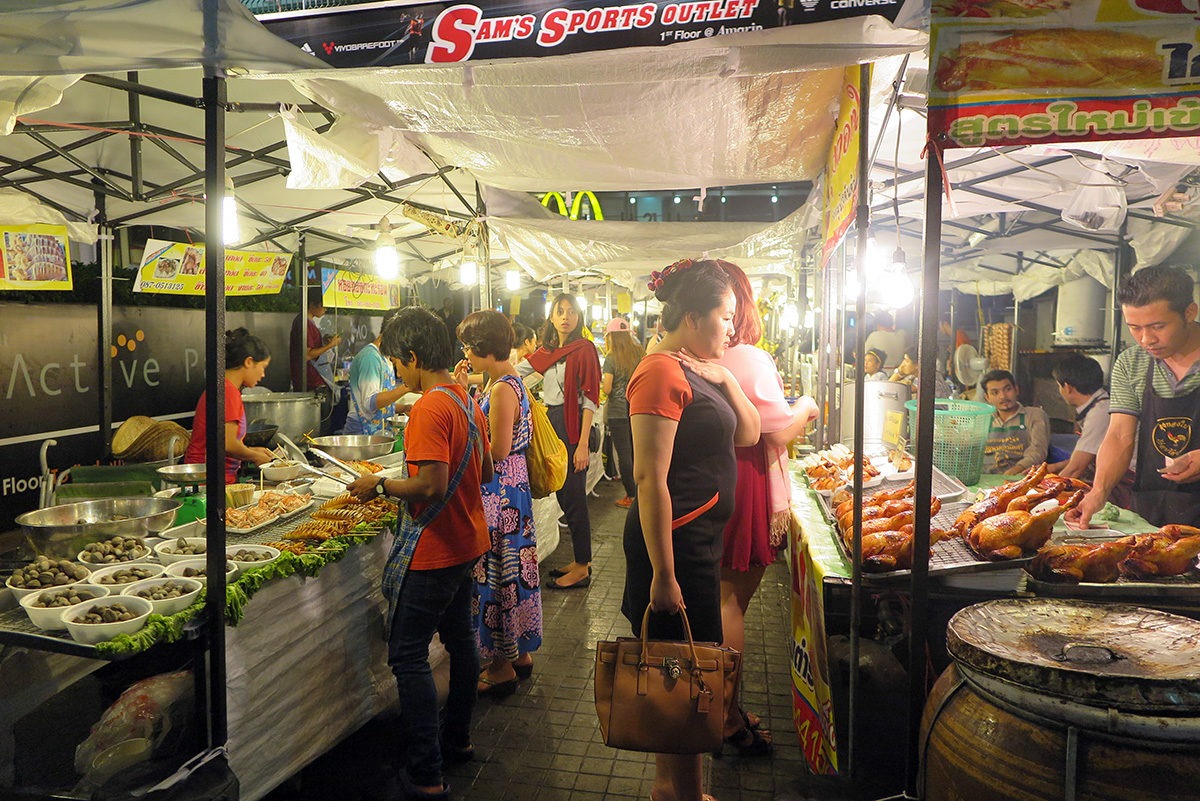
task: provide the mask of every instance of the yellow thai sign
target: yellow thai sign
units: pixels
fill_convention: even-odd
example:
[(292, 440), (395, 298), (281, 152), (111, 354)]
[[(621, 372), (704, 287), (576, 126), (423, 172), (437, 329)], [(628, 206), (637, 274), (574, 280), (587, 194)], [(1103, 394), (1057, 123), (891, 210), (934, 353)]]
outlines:
[(72, 278), (67, 227), (60, 225), (34, 224), (21, 226), (0, 226), (0, 290), (72, 290)]
[(399, 305), (399, 284), (395, 282), (386, 282), (376, 276), (356, 273), (342, 270), (332, 271), (325, 270), (322, 279), (324, 304), (329, 308), (348, 309), (387, 310)]
[(821, 578), (815, 569), (807, 541), (798, 531), (798, 522), (793, 519), (793, 529), (789, 541), (792, 586), (791, 591), (792, 654), (793, 720), (809, 770), (816, 775), (838, 773), (837, 748), (827, 651)]
[(1194, 136), (1200, 129), (1200, 32), (1194, 0), (933, 0), (931, 10), (931, 63), (928, 102), (929, 129), (936, 142), (948, 148)]
[[(134, 283), (134, 292), (182, 295), (203, 295), (205, 291), (205, 246), (150, 239), (147, 243)], [(225, 250), (225, 291), (227, 296), (240, 296), (279, 293), (293, 255), (284, 253)]]
[(822, 267), (826, 265), (854, 220), (858, 187), (858, 164), (860, 145), (860, 112), (861, 100), (859, 90), (860, 67), (852, 66), (845, 69), (838, 117), (826, 164), (824, 180), (822, 227), (823, 242)]

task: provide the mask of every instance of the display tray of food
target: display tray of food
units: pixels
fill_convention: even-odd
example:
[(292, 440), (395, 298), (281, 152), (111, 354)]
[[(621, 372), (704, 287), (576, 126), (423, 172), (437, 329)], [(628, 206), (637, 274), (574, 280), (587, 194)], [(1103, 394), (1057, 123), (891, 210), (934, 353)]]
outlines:
[[(816, 452), (799, 461), (809, 487), (829, 497), (842, 488), (852, 486), (853, 480), (853, 452), (846, 446), (839, 443), (828, 449)], [(915, 459), (907, 451), (884, 448), (874, 448), (867, 451), (863, 464), (864, 489), (872, 489), (876, 487), (891, 488), (912, 480), (915, 472)], [(966, 486), (956, 478), (945, 473), (935, 466), (932, 470), (933, 495), (944, 502), (959, 499), (966, 491)]]
[(226, 531), (235, 534), (249, 534), (263, 529), (275, 523), (288, 520), (299, 515), (312, 506), (314, 502), (313, 496), (308, 494), (283, 493), (270, 490), (254, 493), (253, 502), (244, 506), (226, 511)]
[(1063, 597), (1132, 598), (1200, 598), (1200, 529), (1181, 525), (1166, 525), (1156, 531), (1130, 535), (1109, 531), (1074, 531), (1052, 538), (1025, 567), (1027, 589), (1039, 595)]
[[(987, 490), (973, 503), (964, 502), (944, 504), (939, 497), (931, 496), (930, 575), (1009, 569), (1026, 565), (1051, 538), (1054, 527), (1066, 512), (1080, 502), (1088, 485), (1048, 473), (1044, 463), (1029, 470), (1024, 476)], [(912, 546), (915, 518), (914, 495), (915, 481), (896, 487), (885, 486), (862, 500), (862, 569), (872, 579), (889, 579), (908, 575), (912, 562)], [(850, 561), (854, 498), (844, 490), (826, 501), (822, 497), (822, 508), (838, 534), (835, 538), (844, 558)]]

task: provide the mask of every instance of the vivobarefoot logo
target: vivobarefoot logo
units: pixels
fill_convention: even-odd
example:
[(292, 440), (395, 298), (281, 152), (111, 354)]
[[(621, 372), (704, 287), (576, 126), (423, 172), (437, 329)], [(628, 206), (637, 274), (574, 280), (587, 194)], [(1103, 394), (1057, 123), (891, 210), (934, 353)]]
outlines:
[(327, 55), (331, 55), (334, 53), (336, 46), (336, 42), (323, 42), (322, 46)]

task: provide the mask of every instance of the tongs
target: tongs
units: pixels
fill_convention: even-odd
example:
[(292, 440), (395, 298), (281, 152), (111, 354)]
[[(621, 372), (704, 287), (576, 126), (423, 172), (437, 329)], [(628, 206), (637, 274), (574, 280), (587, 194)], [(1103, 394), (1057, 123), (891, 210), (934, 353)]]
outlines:
[(334, 473), (323, 470), (313, 466), (306, 462), (300, 463), (304, 470), (330, 479), (345, 486), (352, 484), (355, 479), (348, 479)]
[(347, 472), (356, 478), (360, 476), (360, 472), (341, 460), (316, 447), (310, 446), (309, 451), (318, 457), (335, 466)]

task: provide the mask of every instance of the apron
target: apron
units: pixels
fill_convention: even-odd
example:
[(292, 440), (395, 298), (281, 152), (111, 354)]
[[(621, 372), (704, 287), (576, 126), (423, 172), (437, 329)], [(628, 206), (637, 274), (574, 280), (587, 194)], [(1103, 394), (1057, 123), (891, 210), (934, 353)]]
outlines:
[(1195, 390), (1185, 395), (1168, 398), (1159, 397), (1153, 390), (1154, 359), (1147, 371), (1138, 431), (1136, 479), (1134, 483), (1133, 510), (1156, 526), (1174, 523), (1189, 525), (1200, 523), (1200, 483), (1179, 484), (1163, 478), (1157, 470), (1165, 465), (1165, 457), (1173, 458), (1200, 447), (1200, 398)]
[(1022, 411), (1015, 419), (1016, 425), (1009, 424), (997, 428), (994, 423), (984, 450), (985, 458), (985, 472), (1004, 473), (1024, 457), (1024, 453), (1029, 444), (1029, 433), (1025, 423), (1025, 415)]
[(425, 528), (445, 507), (457, 489), (465, 472), (471, 454), (479, 440), (479, 431), (471, 411), (455, 393), (439, 385), (432, 390), (443, 392), (451, 397), (467, 417), (469, 428), (467, 444), (459, 464), (449, 482), (445, 495), (440, 499), (429, 504), (417, 518), (412, 517), (407, 503), (400, 503), (401, 516), (396, 535), (383, 572), (382, 589), (388, 603), (385, 636), (390, 636), (393, 620), (404, 579), (407, 573), (420, 536)]

